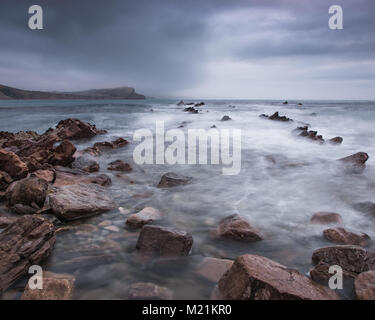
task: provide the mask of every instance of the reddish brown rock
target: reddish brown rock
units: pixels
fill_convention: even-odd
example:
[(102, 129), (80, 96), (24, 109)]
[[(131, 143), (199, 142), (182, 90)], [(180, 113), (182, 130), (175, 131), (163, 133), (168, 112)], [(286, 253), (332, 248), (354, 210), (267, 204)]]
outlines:
[(367, 234), (363, 233), (358, 233), (351, 232), (343, 228), (338, 227), (336, 228), (332, 228), (324, 230), (323, 233), (324, 237), (328, 240), (339, 244), (348, 245), (357, 245), (365, 247), (369, 244), (370, 238)]
[(353, 155), (337, 160), (344, 164), (344, 168), (345, 172), (352, 173), (362, 173), (366, 166), (365, 164), (368, 159), (369, 159), (369, 155), (367, 153), (363, 152), (359, 152)]
[(158, 188), (164, 188), (177, 186), (181, 185), (185, 185), (191, 182), (192, 178), (171, 172), (168, 172), (162, 176), (160, 181), (158, 185)]
[(91, 175), (83, 170), (75, 169), (71, 169), (58, 166), (59, 167), (55, 167), (56, 173), (56, 179), (53, 185), (57, 187), (68, 185), (78, 184), (82, 183), (89, 184), (97, 184), (101, 186), (108, 186), (111, 184), (111, 180), (108, 176), (104, 174), (96, 175)]
[(146, 261), (151, 260), (154, 256), (165, 257), (187, 256), (189, 253), (193, 244), (193, 239), (191, 235), (186, 232), (164, 227), (147, 225), (142, 228), (136, 246), (137, 249), (142, 258), (141, 260)]
[(318, 212), (312, 215), (310, 222), (314, 224), (342, 224), (342, 218), (340, 214), (329, 212)]
[(12, 179), (16, 180), (21, 179), (26, 177), (28, 172), (28, 168), (25, 162), (21, 161), (21, 159), (15, 153), (1, 149), (0, 150), (0, 170), (6, 172)]
[[(310, 275), (311, 279), (324, 285), (328, 286), (329, 282), (329, 279), (337, 272), (331, 273), (329, 271), (331, 265), (328, 264), (323, 262), (319, 262), (314, 268), (310, 270)], [(343, 270), (343, 276), (347, 278), (352, 278), (352, 279), (356, 278), (357, 274), (355, 273)]]
[(227, 217), (222, 220), (216, 230), (211, 234), (216, 238), (224, 238), (229, 239), (246, 242), (251, 242), (263, 240), (263, 236), (261, 232), (257, 229), (252, 226), (243, 218), (236, 214)]
[(96, 126), (82, 121), (78, 119), (71, 118), (69, 119), (63, 120), (59, 122), (56, 128), (53, 132), (62, 140), (67, 139), (80, 139), (91, 138), (97, 135), (106, 133), (106, 131), (97, 129)]
[(0, 171), (0, 191), (5, 191), (8, 187), (13, 181), (13, 179), (8, 175), (9, 174), (3, 171)]
[(107, 141), (103, 142), (98, 142), (93, 145), (93, 147), (86, 148), (83, 152), (87, 153), (93, 156), (97, 156), (101, 154), (102, 152), (120, 148), (128, 144), (128, 141), (122, 138), (119, 138), (115, 140), (110, 142)]
[(8, 216), (0, 216), (0, 228), (3, 229), (7, 227), (11, 224), (17, 220), (17, 218)]
[(158, 286), (152, 283), (135, 283), (130, 286), (127, 291), (127, 299), (134, 300), (171, 300), (173, 297), (173, 292), (167, 288)]
[(162, 219), (163, 217), (162, 213), (158, 210), (154, 208), (150, 207), (146, 207), (139, 212), (135, 214), (130, 215), (127, 220), (126, 223), (129, 227), (134, 228), (140, 228), (147, 224), (149, 224), (155, 221)]
[(27, 215), (19, 218), (5, 229), (0, 235), (0, 293), (7, 289), (15, 281), (26, 273), (31, 265), (40, 265), (50, 254), (54, 246), (55, 242), (54, 226), (43, 217), (35, 215), (31, 216)]
[(108, 170), (119, 171), (124, 172), (128, 172), (132, 171), (132, 166), (131, 168), (130, 164), (126, 163), (121, 160), (117, 160), (110, 163), (109, 162)]
[(209, 257), (207, 257), (203, 259), (203, 261), (197, 266), (196, 271), (196, 273), (206, 279), (213, 282), (218, 282), (223, 275), (227, 270), (229, 270), (233, 263), (233, 261), (232, 260), (224, 259), (220, 259)]
[(67, 166), (71, 164), (74, 160), (73, 156), (76, 151), (76, 148), (73, 143), (68, 140), (64, 140), (61, 144), (52, 150), (52, 154), (48, 161), (48, 163), (54, 165)]
[(75, 278), (71, 275), (67, 274), (59, 274), (48, 272), (43, 272), (43, 289), (32, 289), (27, 285), (21, 298), (21, 300), (70, 300), (73, 298), (73, 294)]
[(91, 157), (86, 155), (87, 156), (80, 156), (76, 158), (72, 164), (72, 166), (73, 168), (82, 170), (89, 173), (95, 172), (99, 171), (100, 167), (98, 162)]
[(56, 174), (54, 170), (50, 169), (41, 169), (36, 171), (31, 174), (31, 177), (35, 177), (46, 181), (49, 183), (53, 183), (54, 182), (56, 178)]
[(238, 257), (230, 269), (223, 275), (218, 284), (220, 296), (225, 299), (244, 300), (336, 300), (338, 297), (335, 292), (315, 282), (296, 271), (288, 268), (278, 263), (264, 257), (249, 254)]
[(354, 284), (355, 290), (356, 295), (358, 300), (375, 300), (375, 272), (373, 269), (372, 271), (364, 272), (359, 275), (356, 279)]
[(315, 265), (321, 262), (325, 263), (329, 265), (336, 265), (340, 266), (344, 270), (350, 272), (356, 273), (360, 273), (371, 270), (375, 269), (375, 252), (367, 250), (359, 246), (349, 245), (340, 245), (334, 246), (321, 248), (314, 251), (312, 256), (312, 260)]
[(56, 187), (49, 195), (49, 204), (55, 216), (60, 219), (65, 220), (74, 220), (93, 216), (108, 211), (115, 208), (115, 203), (112, 201), (107, 193), (106, 189), (96, 184), (77, 184), (73, 185), (68, 185), (60, 187)]
[(329, 143), (337, 145), (340, 144), (342, 144), (343, 140), (343, 138), (338, 136), (339, 137), (335, 137), (328, 140)]

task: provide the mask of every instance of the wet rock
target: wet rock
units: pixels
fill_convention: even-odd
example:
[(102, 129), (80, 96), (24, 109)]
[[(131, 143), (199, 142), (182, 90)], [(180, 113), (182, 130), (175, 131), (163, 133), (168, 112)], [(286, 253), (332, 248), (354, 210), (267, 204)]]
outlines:
[(171, 172), (168, 172), (162, 176), (160, 181), (158, 185), (159, 188), (164, 188), (177, 186), (181, 185), (185, 185), (191, 182), (192, 179), (193, 178), (182, 175)]
[(126, 223), (129, 227), (134, 228), (140, 228), (147, 224), (153, 223), (155, 221), (162, 219), (163, 215), (160, 211), (154, 208), (150, 207), (146, 207), (139, 212), (135, 214), (130, 215), (127, 220)]
[(79, 184), (81, 183), (86, 184), (97, 184), (101, 186), (109, 186), (111, 183), (111, 179), (107, 175), (103, 174), (95, 175), (91, 175), (84, 171), (79, 169), (72, 169), (61, 167), (55, 167), (56, 173), (56, 179), (53, 185), (57, 187), (68, 185)]
[(52, 150), (52, 155), (48, 161), (49, 164), (56, 165), (67, 166), (71, 164), (74, 160), (73, 156), (76, 151), (76, 148), (73, 143), (68, 140), (63, 140), (61, 144)]
[(227, 217), (222, 220), (216, 230), (211, 234), (216, 238), (223, 238), (246, 242), (253, 242), (263, 240), (263, 236), (261, 232), (257, 229), (250, 225), (244, 218), (236, 214)]
[(284, 101), (283, 104), (286, 105), (288, 104), (288, 101)]
[(108, 170), (119, 171), (124, 172), (128, 172), (132, 171), (132, 166), (131, 168), (130, 164), (126, 163), (121, 160), (117, 160), (110, 163), (109, 162)]
[(13, 179), (8, 175), (9, 174), (3, 171), (0, 171), (0, 191), (5, 191), (8, 187), (13, 181)]
[(68, 185), (56, 188), (49, 196), (49, 203), (54, 215), (61, 220), (74, 220), (93, 216), (108, 211), (115, 208), (115, 204), (109, 197), (105, 188), (95, 184), (76, 184), (74, 185)]
[[(78, 119), (71, 118), (69, 119), (63, 120), (59, 122), (55, 130), (52, 130), (61, 140), (68, 139), (84, 139), (91, 138), (97, 135), (106, 133), (106, 131), (97, 129), (96, 126), (82, 121)], [(47, 133), (51, 132), (51, 129), (47, 132)]]
[(7, 216), (0, 216), (0, 229), (3, 229), (7, 227), (11, 224), (15, 222), (17, 219), (18, 218)]
[(232, 120), (228, 115), (224, 115), (221, 119), (221, 121), (227, 121)]
[(6, 200), (5, 193), (4, 191), (0, 191), (0, 202), (2, 202)]
[(361, 202), (363, 203), (358, 203), (353, 206), (354, 208), (355, 209), (359, 211), (372, 216), (375, 217), (375, 203), (371, 202)]
[(6, 197), (8, 204), (11, 208), (19, 204), (33, 208), (34, 212), (39, 209), (43, 207), (47, 194), (48, 184), (45, 180), (34, 177), (30, 177), (17, 181), (13, 182), (9, 187), (6, 192)]
[(98, 156), (103, 152), (123, 147), (129, 143), (128, 141), (122, 138), (119, 138), (115, 140), (110, 142), (106, 141), (104, 142), (98, 142), (93, 145), (93, 147), (90, 147), (83, 150), (83, 152), (87, 153), (93, 156)]
[(54, 246), (55, 242), (54, 226), (41, 216), (33, 215), (27, 215), (19, 218), (5, 229), (0, 235), (0, 293), (7, 289), (11, 284), (28, 272), (30, 265), (40, 265), (50, 254)]
[(100, 227), (106, 227), (112, 225), (112, 221), (109, 220), (105, 220), (101, 222), (97, 225)]
[(91, 233), (96, 232), (99, 230), (95, 225), (91, 224), (80, 224), (75, 227), (76, 233), (78, 235), (82, 235)]
[(363, 248), (359, 246), (347, 245), (340, 245), (336, 246), (326, 247), (315, 250), (312, 256), (312, 260), (314, 264), (318, 264), (319, 262), (323, 262), (329, 265), (339, 265), (343, 270), (356, 273), (359, 273), (375, 269), (375, 252), (370, 251)]
[(199, 107), (205, 105), (205, 103), (203, 102), (199, 102), (201, 103), (197, 103), (196, 102), (195, 107)]
[(82, 170), (86, 172), (92, 173), (93, 172), (98, 172), (100, 168), (99, 163), (91, 157), (86, 155), (82, 156), (76, 157), (72, 165), (73, 168)]
[(187, 112), (188, 112), (196, 114), (198, 113), (198, 110), (193, 107), (188, 107), (186, 108), (182, 111)]
[(285, 116), (281, 116), (280, 117), (279, 112), (275, 112), (274, 114), (268, 117), (269, 120), (285, 122), (288, 122), (293, 121), (293, 120)]
[(359, 275), (356, 279), (354, 285), (356, 295), (357, 299), (362, 300), (375, 300), (375, 271), (367, 271), (369, 272), (364, 272)]
[(43, 289), (32, 289), (27, 285), (21, 298), (21, 300), (71, 300), (73, 297), (74, 284), (75, 280), (74, 276), (67, 274), (60, 274), (48, 272), (43, 272)]
[(44, 180), (49, 183), (53, 183), (54, 182), (56, 178), (56, 174), (54, 170), (50, 169), (44, 169), (46, 170), (41, 169), (36, 171), (31, 174), (31, 177), (35, 177)]
[(363, 233), (357, 233), (351, 232), (343, 228), (338, 227), (336, 228), (332, 228), (324, 230), (323, 233), (324, 237), (328, 240), (339, 244), (348, 245), (357, 245), (362, 246), (364, 247), (368, 245), (371, 239), (370, 238), (367, 234)]
[(182, 100), (176, 104), (178, 105), (176, 106), (184, 106), (185, 104), (183, 100)]
[(6, 150), (0, 148), (0, 170), (6, 172), (12, 179), (16, 180), (21, 179), (26, 177), (28, 173), (28, 168), (25, 162), (21, 161), (21, 160), (18, 155), (10, 151), (6, 151)]
[(207, 257), (203, 259), (203, 261), (197, 266), (196, 271), (196, 273), (202, 277), (212, 282), (218, 282), (223, 275), (227, 270), (229, 270), (233, 263), (233, 261), (232, 260), (224, 259), (220, 259), (209, 257)]
[(340, 144), (342, 144), (343, 140), (343, 138), (338, 136), (339, 137), (335, 137), (328, 140), (329, 143), (337, 145)]
[(315, 282), (296, 271), (264, 257), (247, 254), (237, 258), (232, 266), (222, 277), (218, 283), (219, 295), (225, 299), (244, 300), (336, 300), (338, 297), (335, 292)]
[(112, 226), (108, 226), (103, 229), (113, 232), (117, 232), (116, 233), (121, 231), (119, 227), (111, 225)]
[(339, 161), (344, 164), (344, 168), (345, 172), (350, 173), (362, 173), (366, 166), (365, 164), (366, 162), (369, 158), (368, 154), (364, 152), (359, 152), (357, 153), (347, 157), (342, 158), (337, 161)]
[(128, 288), (127, 293), (127, 299), (134, 300), (171, 300), (173, 297), (173, 292), (167, 288), (156, 285), (148, 282), (149, 283), (137, 283), (133, 284)]
[(209, 128), (217, 128), (216, 125), (213, 125)]
[(266, 114), (263, 114), (259, 115), (259, 118), (268, 119), (269, 116)]
[(318, 133), (317, 131), (309, 130), (307, 124), (306, 126), (300, 127), (298, 127), (291, 132), (294, 134), (298, 134), (299, 137), (309, 138), (307, 139), (314, 141), (321, 143), (324, 143), (325, 141), (322, 136), (317, 134)]
[(325, 212), (318, 212), (312, 215), (310, 222), (314, 224), (342, 224), (342, 219), (341, 215), (337, 213)]
[[(324, 262), (319, 262), (314, 268), (310, 270), (310, 275), (311, 279), (315, 281), (324, 285), (328, 286), (329, 282), (329, 279), (337, 272), (331, 273), (329, 271), (331, 265), (328, 264)], [(352, 272), (350, 272), (343, 270), (343, 274), (344, 278), (352, 278), (352, 279), (356, 278), (357, 274)]]
[(159, 226), (146, 225), (142, 228), (137, 242), (136, 247), (143, 261), (147, 262), (156, 256), (162, 257), (166, 257), (187, 256), (192, 248), (193, 242), (192, 236), (187, 232)]

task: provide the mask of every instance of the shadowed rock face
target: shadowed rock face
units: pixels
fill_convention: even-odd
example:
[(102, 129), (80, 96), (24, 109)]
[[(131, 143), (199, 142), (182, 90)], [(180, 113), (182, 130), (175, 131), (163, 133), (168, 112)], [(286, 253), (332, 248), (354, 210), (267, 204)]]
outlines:
[(29, 266), (39, 264), (50, 255), (55, 243), (55, 237), (54, 226), (43, 217), (35, 215), (26, 215), (21, 217), (7, 227), (0, 235), (0, 293), (8, 288), (14, 282), (19, 278), (28, 272)]
[(357, 299), (362, 300), (375, 300), (375, 271), (367, 271), (369, 272), (364, 272), (362, 273), (356, 278), (354, 286)]
[(223, 275), (218, 284), (219, 293), (221, 297), (225, 299), (244, 300), (336, 300), (338, 297), (335, 292), (314, 282), (297, 271), (288, 268), (276, 262), (261, 256), (247, 254), (237, 258), (231, 268)]

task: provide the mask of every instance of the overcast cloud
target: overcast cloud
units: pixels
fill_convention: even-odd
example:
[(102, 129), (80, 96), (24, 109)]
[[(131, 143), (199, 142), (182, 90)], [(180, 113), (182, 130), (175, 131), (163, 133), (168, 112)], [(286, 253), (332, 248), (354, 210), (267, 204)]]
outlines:
[[(375, 1), (371, 0), (198, 0), (33, 0), (2, 0), (0, 4), (0, 83), (21, 88), (44, 90), (75, 90), (123, 86), (132, 86), (148, 96), (165, 97), (298, 99), (375, 99)], [(342, 5), (344, 12), (344, 30), (331, 31), (328, 27), (328, 7), (335, 4)], [(44, 10), (44, 30), (30, 30), (27, 25), (29, 5), (40, 4)]]

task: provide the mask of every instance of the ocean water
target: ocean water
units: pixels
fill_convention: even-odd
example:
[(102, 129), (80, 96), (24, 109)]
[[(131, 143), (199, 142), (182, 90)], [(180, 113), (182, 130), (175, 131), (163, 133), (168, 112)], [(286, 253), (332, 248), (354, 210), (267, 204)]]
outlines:
[[(87, 141), (74, 141), (79, 150), (98, 142), (122, 137), (130, 141), (129, 146), (99, 156), (100, 172), (111, 176), (112, 184), (108, 189), (117, 204), (129, 213), (137, 212), (148, 205), (165, 212), (168, 217), (160, 224), (190, 232), (195, 240), (190, 256), (170, 263), (156, 263), (142, 267), (135, 262), (137, 232), (125, 228), (126, 215), (117, 210), (71, 224), (79, 228), (80, 224), (97, 225), (104, 220), (109, 220), (121, 229), (118, 233), (100, 227), (89, 233), (63, 232), (57, 234), (56, 248), (45, 266), (47, 270), (72, 273), (76, 276), (75, 299), (124, 299), (127, 286), (136, 282), (151, 282), (170, 288), (177, 299), (208, 299), (214, 284), (198, 276), (195, 271), (196, 265), (205, 257), (213, 257), (235, 259), (239, 254), (250, 253), (265, 256), (307, 274), (312, 267), (311, 256), (315, 249), (333, 244), (323, 238), (322, 231), (328, 227), (308, 223), (312, 214), (319, 211), (337, 212), (343, 216), (344, 227), (356, 232), (364, 232), (375, 240), (375, 219), (353, 208), (357, 202), (374, 201), (375, 179), (375, 125), (375, 102), (357, 101), (302, 101), (303, 107), (291, 101), (285, 106), (279, 101), (205, 100), (206, 105), (198, 108), (201, 112), (197, 114), (186, 113), (172, 100), (149, 100), (140, 101), (0, 101), (0, 130), (8, 131), (33, 130), (41, 133), (61, 120), (73, 117), (96, 124), (98, 128), (106, 129), (108, 133)], [(241, 171), (238, 175), (224, 176), (220, 165), (136, 165), (133, 160), (133, 149), (138, 144), (132, 141), (135, 130), (142, 128), (155, 130), (155, 121), (165, 121), (165, 130), (177, 128), (185, 120), (183, 131), (190, 129), (208, 129), (214, 124), (219, 129), (241, 129), (242, 151)], [(255, 243), (243, 243), (213, 240), (209, 234), (222, 218), (235, 212), (247, 218), (250, 223), (264, 232), (266, 239)], [(338, 169), (335, 160), (361, 151), (371, 155), (363, 174), (347, 174)], [(116, 259), (72, 268), (63, 262), (86, 255), (88, 247), (96, 247), (98, 252), (106, 252), (109, 247), (116, 247)], [(344, 140), (342, 145), (319, 144), (294, 137), (290, 131), (306, 122), (326, 139), (341, 136)], [(193, 177), (193, 183), (181, 187), (162, 189), (156, 187), (162, 175), (169, 170)], [(129, 162), (133, 167), (132, 173), (115, 173), (107, 170), (107, 163), (119, 159)], [(295, 120), (289, 124), (258, 118), (261, 113), (272, 114), (276, 111)], [(341, 293), (346, 298), (353, 298), (352, 287), (349, 283)], [(21, 290), (27, 280), (23, 279), (14, 285)], [(223, 115), (230, 115), (232, 121), (220, 122)], [(276, 160), (276, 164), (270, 161), (270, 157)], [(368, 248), (375, 249), (373, 242)]]

